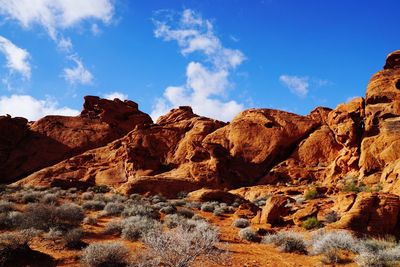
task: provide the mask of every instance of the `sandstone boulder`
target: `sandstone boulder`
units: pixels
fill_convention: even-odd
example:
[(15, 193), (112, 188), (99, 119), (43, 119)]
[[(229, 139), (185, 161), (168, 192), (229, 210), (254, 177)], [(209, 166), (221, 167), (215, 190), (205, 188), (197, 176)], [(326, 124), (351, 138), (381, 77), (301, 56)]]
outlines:
[(257, 215), (257, 216), (253, 218), (252, 223), (261, 224), (269, 224), (275, 226), (282, 224), (285, 216), (289, 215), (291, 208), (291, 204), (295, 201), (291, 198), (286, 196), (276, 195), (278, 196), (273, 196), (268, 199), (265, 205), (262, 209)]
[(399, 197), (393, 194), (377, 193), (371, 193), (363, 192), (358, 194), (351, 208), (341, 216), (340, 220), (328, 226), (332, 228), (347, 229), (362, 233), (377, 234), (381, 235), (390, 234), (398, 234), (399, 221), (400, 201)]
[[(138, 125), (142, 125), (152, 123), (151, 117), (138, 110), (137, 104), (131, 101), (125, 101), (123, 102), (118, 99), (112, 101), (91, 96), (86, 96), (83, 110), (80, 115), (75, 117), (57, 116), (47, 116), (39, 120), (28, 125), (23, 119), (16, 118), (14, 119), (3, 117), (0, 124), (0, 164), (1, 182), (10, 182), (21, 178), (45, 167), (49, 166), (90, 149), (103, 146), (112, 141), (121, 137), (133, 129)], [(10, 132), (14, 137), (10, 142)], [(9, 125), (12, 119), (13, 124)]]

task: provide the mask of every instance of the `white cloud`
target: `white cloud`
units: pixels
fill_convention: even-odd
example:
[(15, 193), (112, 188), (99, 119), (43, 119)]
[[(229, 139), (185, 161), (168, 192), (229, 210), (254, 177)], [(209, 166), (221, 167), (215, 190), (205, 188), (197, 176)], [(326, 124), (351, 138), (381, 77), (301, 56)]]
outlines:
[(298, 76), (282, 75), (278, 78), (285, 86), (289, 88), (291, 92), (303, 98), (307, 96), (308, 92), (309, 84), (309, 78), (306, 76), (302, 77)]
[(91, 30), (92, 34), (96, 36), (101, 34), (102, 31), (101, 30), (99, 26), (97, 25), (99, 24), (94, 23), (93, 25), (92, 23)]
[(71, 60), (76, 64), (76, 66), (72, 68), (65, 68), (63, 71), (63, 75), (64, 79), (72, 85), (78, 84), (87, 85), (91, 85), (93, 82), (93, 76), (91, 72), (85, 68), (83, 64), (80, 59), (75, 56), (71, 56), (70, 59)]
[(58, 29), (66, 29), (75, 26), (83, 21), (92, 19), (95, 20), (99, 20), (105, 23), (110, 23), (114, 11), (113, 0), (0, 0), (0, 13), (11, 19), (18, 21), (23, 27), (27, 28), (36, 24), (44, 27), (52, 39), (56, 40), (57, 38)]
[(115, 92), (117, 91), (113, 92), (103, 95), (103, 96), (105, 99), (114, 100), (116, 98), (117, 98), (123, 101), (123, 100), (127, 100), (128, 99), (128, 95), (126, 94), (120, 93), (122, 92)]
[(73, 48), (73, 45), (71, 39), (67, 37), (67, 38), (62, 37), (58, 40), (57, 45), (57, 46), (60, 51), (67, 52), (71, 52)]
[(6, 59), (6, 67), (12, 72), (17, 72), (21, 74), (24, 78), (29, 79), (31, 75), (31, 67), (29, 62), (30, 54), (24, 49), (18, 47), (10, 41), (2, 36), (0, 36), (0, 52), (4, 54)]
[(44, 100), (40, 100), (36, 99), (31, 96), (27, 95), (13, 95), (9, 96), (0, 96), (0, 115), (10, 114), (15, 117), (24, 117), (30, 120), (36, 120), (41, 118), (47, 115), (53, 115), (76, 116), (81, 112), (67, 107), (59, 107), (58, 102), (53, 100), (55, 99), (47, 98)]
[(170, 108), (182, 105), (190, 105), (196, 113), (226, 121), (230, 120), (235, 115), (243, 109), (244, 105), (232, 100), (224, 100), (227, 95), (227, 90), (231, 85), (228, 79), (231, 71), (241, 64), (246, 59), (241, 51), (227, 48), (223, 46), (220, 39), (215, 35), (211, 21), (204, 19), (198, 14), (190, 9), (185, 9), (177, 19), (171, 12), (158, 12), (157, 16), (154, 20), (155, 28), (155, 36), (166, 41), (177, 41), (182, 55), (187, 56), (193, 53), (198, 53), (203, 56), (204, 61), (203, 63), (191, 61), (186, 68), (186, 81), (185, 85), (179, 86), (169, 86), (164, 92), (163, 97), (157, 99), (152, 111), (151, 116), (155, 119), (159, 116), (166, 113)]

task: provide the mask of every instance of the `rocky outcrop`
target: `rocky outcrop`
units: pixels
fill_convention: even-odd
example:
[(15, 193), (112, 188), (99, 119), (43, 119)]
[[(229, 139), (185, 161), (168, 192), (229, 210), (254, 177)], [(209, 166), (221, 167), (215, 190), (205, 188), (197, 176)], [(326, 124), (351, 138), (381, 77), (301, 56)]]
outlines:
[(103, 146), (112, 141), (121, 137), (139, 125), (149, 124), (153, 122), (150, 117), (144, 113), (138, 110), (138, 105), (131, 101), (121, 101), (117, 99), (112, 101), (91, 96), (86, 96), (83, 110), (80, 115), (75, 117), (55, 116), (47, 116), (35, 122), (28, 124), (27, 120), (20, 118), (0, 117), (0, 164), (1, 182), (11, 182), (30, 174), (33, 172), (54, 164), (90, 149)]
[(285, 216), (289, 215), (291, 208), (291, 203), (295, 202), (292, 198), (285, 196), (271, 196), (267, 201), (265, 205), (262, 209), (252, 220), (253, 223), (260, 224), (269, 224), (273, 226), (277, 226), (282, 224)]
[(378, 72), (371, 79), (368, 86), (366, 94), (365, 121), (365, 134), (361, 146), (360, 170), (363, 179), (369, 183), (376, 183), (380, 181), (382, 173), (385, 167), (388, 167), (385, 173), (386, 177), (382, 177), (384, 183), (387, 178), (389, 169), (393, 169), (393, 166), (387, 166), (394, 164), (396, 160), (400, 158), (400, 88), (399, 84), (400, 76), (400, 69), (395, 66), (393, 62), (388, 62), (393, 58), (389, 55), (386, 69)]
[[(342, 210), (342, 215), (339, 221), (329, 225), (330, 228), (349, 229), (358, 232), (383, 235), (388, 234), (398, 235), (400, 203), (400, 197), (392, 194), (376, 193), (369, 193), (363, 192), (358, 194), (350, 208), (346, 211), (347, 208)], [(350, 202), (348, 197), (343, 199), (339, 199), (339, 201), (344, 200), (343, 205), (347, 207)], [(341, 206), (340, 201), (337, 206)]]

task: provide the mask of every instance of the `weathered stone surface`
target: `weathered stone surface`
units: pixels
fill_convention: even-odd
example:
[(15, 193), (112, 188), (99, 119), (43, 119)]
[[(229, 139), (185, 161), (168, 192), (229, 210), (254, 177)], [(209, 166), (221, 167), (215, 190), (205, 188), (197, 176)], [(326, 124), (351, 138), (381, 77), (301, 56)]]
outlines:
[(291, 198), (286, 196), (281, 196), (273, 196), (268, 199), (265, 205), (259, 213), (255, 218), (253, 218), (252, 222), (258, 224), (269, 224), (273, 226), (279, 225), (279, 224), (283, 223), (283, 217), (288, 216), (291, 209), (289, 204), (295, 201)]
[(192, 192), (188, 194), (187, 199), (191, 201), (204, 202), (213, 201), (217, 201), (223, 203), (231, 204), (236, 201), (243, 202), (248, 202), (241, 197), (241, 196), (230, 193), (222, 190), (214, 189), (210, 189), (202, 188), (204, 189), (197, 190)]
[[(42, 168), (52, 165), (65, 159), (93, 148), (103, 146), (112, 141), (121, 137), (133, 129), (138, 125), (148, 124), (152, 123), (151, 118), (146, 114), (138, 110), (137, 104), (131, 101), (127, 101), (123, 102), (117, 99), (112, 101), (91, 96), (85, 97), (84, 109), (81, 114), (75, 117), (55, 116), (47, 116), (39, 120), (28, 125), (23, 126), (22, 119), (11, 119), (6, 117), (2, 119), (0, 136), (0, 164), (1, 182), (7, 182), (14, 181)], [(15, 139), (10, 143), (9, 133), (15, 136)], [(13, 126), (5, 122), (10, 120), (14, 120)]]
[(340, 220), (329, 225), (329, 227), (334, 228), (347, 229), (359, 232), (374, 234), (398, 234), (400, 202), (399, 196), (391, 194), (379, 193), (369, 193), (363, 192), (358, 194), (353, 204), (349, 210), (343, 214)]

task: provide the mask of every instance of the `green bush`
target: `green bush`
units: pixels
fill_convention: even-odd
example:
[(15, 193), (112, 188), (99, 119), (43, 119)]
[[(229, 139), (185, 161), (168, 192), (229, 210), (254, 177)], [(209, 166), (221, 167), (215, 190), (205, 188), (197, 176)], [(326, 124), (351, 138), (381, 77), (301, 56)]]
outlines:
[(314, 229), (314, 228), (318, 228), (322, 227), (322, 223), (321, 222), (317, 220), (317, 218), (313, 216), (308, 218), (304, 221), (302, 223), (302, 227), (307, 230)]
[(306, 200), (311, 200), (317, 198), (318, 194), (318, 192), (314, 187), (313, 189), (309, 189), (308, 192), (307, 190), (304, 196)]

